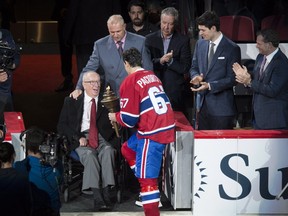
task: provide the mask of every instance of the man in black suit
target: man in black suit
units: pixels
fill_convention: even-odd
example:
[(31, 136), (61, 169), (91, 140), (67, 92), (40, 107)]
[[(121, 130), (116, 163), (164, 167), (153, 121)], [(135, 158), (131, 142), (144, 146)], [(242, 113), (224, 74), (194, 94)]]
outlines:
[(158, 27), (151, 23), (146, 20), (146, 11), (144, 2), (140, 0), (131, 0), (128, 5), (127, 7), (128, 9), (128, 13), (131, 20), (131, 22), (127, 23), (126, 28), (127, 31), (144, 36), (148, 35), (149, 34), (158, 30)]
[(172, 105), (173, 110), (177, 111), (181, 111), (185, 113), (185, 92), (190, 92), (184, 76), (188, 75), (191, 63), (191, 58), (190, 41), (188, 37), (183, 35), (175, 30), (177, 24), (178, 18), (178, 12), (174, 7), (169, 7), (162, 10), (161, 15), (161, 24), (160, 30), (150, 34), (146, 36), (146, 45), (150, 51), (154, 69), (155, 74), (159, 77), (163, 84), (164, 89), (169, 98)]
[(64, 39), (64, 33), (66, 22), (66, 17), (70, 0), (55, 0), (55, 3), (51, 19), (57, 21), (57, 29), (59, 45), (60, 56), (61, 64), (61, 72), (64, 79), (64, 81), (54, 90), (57, 92), (71, 90), (74, 88), (73, 84), (72, 65), (73, 47), (71, 44), (67, 44)]
[[(96, 211), (108, 209), (112, 206), (109, 197), (109, 191), (110, 187), (115, 185), (114, 173), (115, 169), (115, 163), (116, 149), (119, 142), (114, 130), (108, 118), (108, 110), (101, 104), (100, 87), (100, 78), (99, 74), (93, 71), (89, 71), (84, 74), (82, 83), (84, 88), (84, 93), (79, 96), (77, 100), (70, 97), (66, 97), (64, 103), (60, 116), (57, 128), (60, 135), (61, 134), (66, 135), (70, 143), (71, 150), (75, 150), (79, 156), (81, 162), (84, 166), (84, 170), (82, 190), (92, 190), (94, 198), (94, 210)], [(96, 124), (98, 131), (98, 147), (91, 147), (91, 135), (89, 139), (89, 131), (91, 132), (90, 120), (92, 115), (91, 112), (93, 98), (95, 100), (97, 105)], [(101, 192), (102, 189), (103, 195)]]
[(107, 27), (107, 21), (109, 17), (113, 14), (120, 14), (121, 10), (120, 1), (110, 0), (101, 1), (89, 0), (81, 1), (83, 0), (72, 0), (69, 5), (68, 10), (64, 32), (64, 36), (66, 43), (72, 43), (75, 47), (78, 75), (79, 75), (87, 63), (93, 50), (94, 42), (99, 39), (103, 37), (108, 34)]

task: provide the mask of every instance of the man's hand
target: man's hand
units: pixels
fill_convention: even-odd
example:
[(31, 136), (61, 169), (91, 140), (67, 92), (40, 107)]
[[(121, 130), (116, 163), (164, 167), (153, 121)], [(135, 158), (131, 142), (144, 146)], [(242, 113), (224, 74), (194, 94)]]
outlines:
[(88, 142), (86, 138), (85, 137), (81, 137), (79, 140), (80, 146), (87, 146)]
[(203, 74), (199, 74), (201, 75), (198, 75), (192, 78), (192, 80), (190, 82), (192, 85), (199, 86), (203, 80)]
[(236, 80), (238, 83), (242, 83), (243, 84), (248, 85), (250, 84), (252, 79), (250, 74), (249, 74), (247, 69), (244, 65), (243, 67), (239, 64), (238, 63), (234, 63), (232, 67), (233, 70), (236, 76)]
[(108, 117), (111, 122), (112, 125), (114, 123), (112, 122), (117, 122), (116, 118), (116, 114), (114, 113), (108, 113)]
[(210, 88), (209, 87), (209, 86), (207, 82), (200, 82), (200, 86), (198, 88), (192, 87), (191, 88), (192, 91), (194, 92), (203, 91)]
[(8, 79), (8, 75), (5, 71), (4, 72), (2, 68), (0, 71), (0, 82), (4, 82)]
[(74, 97), (72, 98), (77, 100), (78, 97), (80, 97), (78, 96), (82, 94), (82, 90), (78, 89), (75, 89), (71, 94), (70, 92), (70, 97)]
[(162, 65), (166, 63), (169, 63), (173, 57), (173, 50), (170, 51), (172, 52), (167, 53), (161, 57), (160, 62)]

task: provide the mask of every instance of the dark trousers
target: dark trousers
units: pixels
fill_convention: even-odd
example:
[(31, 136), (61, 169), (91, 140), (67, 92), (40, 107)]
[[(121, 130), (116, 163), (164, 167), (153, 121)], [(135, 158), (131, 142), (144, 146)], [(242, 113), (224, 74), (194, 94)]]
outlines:
[(93, 51), (93, 48), (94, 44), (85, 44), (83, 45), (76, 45), (76, 53), (77, 65), (78, 74), (79, 76), (83, 69), (86, 65)]
[(233, 129), (234, 125), (235, 116), (213, 116), (208, 113), (208, 111), (205, 101), (199, 113), (198, 114), (198, 129), (201, 130), (218, 130)]
[(66, 82), (72, 82), (73, 78), (72, 71), (72, 62), (73, 50), (73, 46), (69, 44), (69, 45), (65, 43), (64, 38), (64, 22), (65, 21), (61, 20), (59, 21), (58, 22), (58, 34), (59, 46), (61, 62), (61, 71), (62, 75), (65, 79)]

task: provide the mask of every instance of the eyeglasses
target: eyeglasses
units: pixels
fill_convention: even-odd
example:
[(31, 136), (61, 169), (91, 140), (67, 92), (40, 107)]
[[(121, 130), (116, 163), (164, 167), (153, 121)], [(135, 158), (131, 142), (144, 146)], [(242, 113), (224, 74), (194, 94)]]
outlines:
[(92, 86), (96, 86), (94, 85), (100, 86), (100, 81), (94, 81), (90, 80), (92, 81), (83, 81), (83, 83), (90, 84)]

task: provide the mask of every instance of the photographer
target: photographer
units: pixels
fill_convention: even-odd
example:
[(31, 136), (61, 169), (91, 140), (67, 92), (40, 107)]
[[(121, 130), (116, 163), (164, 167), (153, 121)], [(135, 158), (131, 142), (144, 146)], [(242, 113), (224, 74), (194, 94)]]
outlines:
[(44, 153), (40, 151), (41, 147), (47, 143), (47, 135), (41, 130), (37, 128), (31, 128), (21, 133), (26, 136), (25, 141), (26, 139), (27, 158), (21, 161), (15, 163), (15, 168), (20, 171), (27, 174), (29, 176), (29, 180), (31, 184), (34, 203), (33, 215), (52, 216), (60, 216), (60, 209), (61, 205), (59, 187), (61, 182), (62, 176), (63, 171), (61, 161), (57, 163), (52, 167), (49, 161), (43, 161)]
[(19, 64), (20, 62), (20, 55), (18, 51), (18, 49), (15, 43), (12, 35), (11, 32), (5, 29), (0, 29), (0, 113), (4, 112), (5, 111), (13, 111), (14, 107), (13, 104), (11, 91), (12, 85), (12, 80), (13, 72)]

